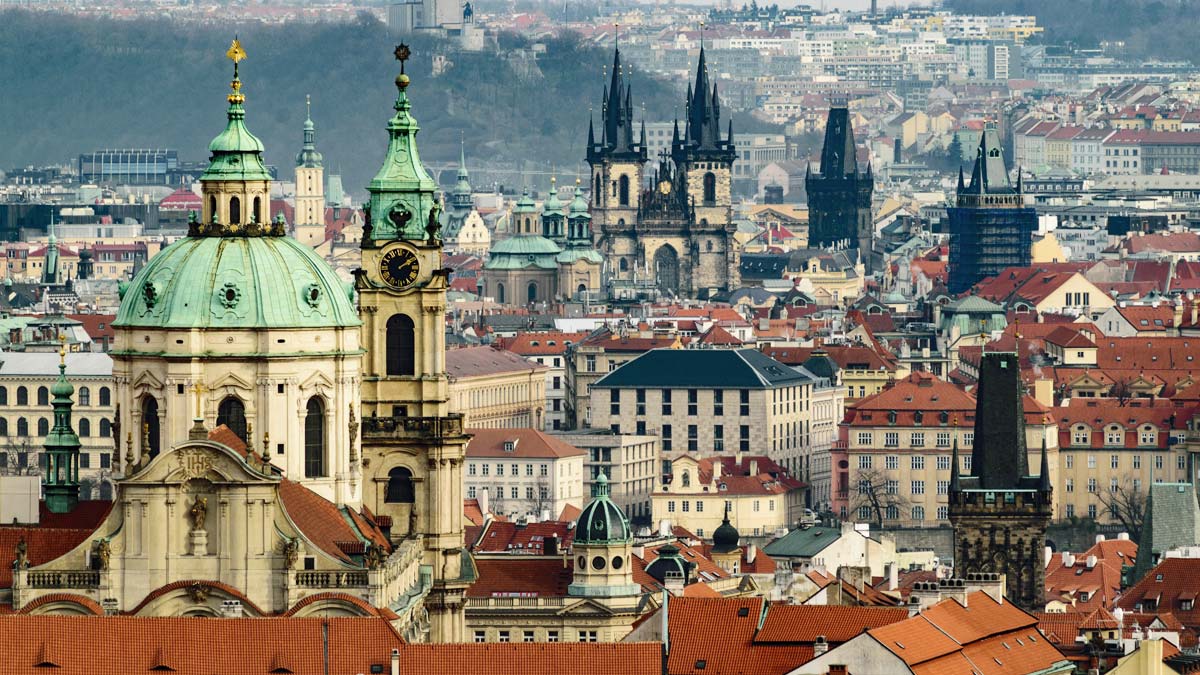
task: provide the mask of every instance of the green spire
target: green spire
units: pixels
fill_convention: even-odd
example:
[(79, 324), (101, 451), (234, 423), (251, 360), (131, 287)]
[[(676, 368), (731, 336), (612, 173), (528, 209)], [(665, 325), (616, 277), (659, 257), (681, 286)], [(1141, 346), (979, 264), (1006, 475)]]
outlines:
[(79, 459), (80, 441), (71, 425), (73, 387), (65, 376), (66, 336), (61, 336), (59, 377), (51, 389), (54, 425), (45, 439), (44, 446), (47, 456), (46, 474), (44, 481), (44, 491), (47, 508), (54, 513), (66, 513), (72, 511), (79, 501)]
[(322, 155), (315, 149), (315, 126), (311, 118), (311, 97), (306, 94), (306, 119), (303, 126), (303, 144), (301, 152), (297, 155), (296, 166), (310, 168), (322, 168)]
[(210, 142), (210, 165), (201, 177), (201, 181), (210, 180), (272, 180), (262, 157), (264, 148), (262, 142), (249, 131), (245, 125), (244, 96), (241, 92), (242, 84), (238, 75), (238, 63), (246, 56), (236, 38), (226, 56), (234, 61), (234, 77), (231, 83), (231, 92), (228, 96), (227, 124), (225, 129)]
[(379, 241), (397, 239), (428, 240), (427, 230), (430, 214), (434, 207), (436, 185), (425, 169), (420, 159), (416, 139), (419, 127), (414, 117), (410, 114), (411, 106), (407, 93), (410, 79), (404, 71), (404, 62), (411, 56), (407, 45), (400, 44), (395, 51), (395, 56), (401, 63), (401, 72), (395, 80), (398, 94), (394, 107), (396, 113), (388, 123), (389, 144), (383, 165), (367, 187), (369, 194), (370, 240)]
[(48, 229), (48, 244), (43, 266), (42, 281), (43, 284), (59, 284), (58, 267), (59, 259), (57, 243), (57, 238), (55, 232), (55, 225), (53, 213), (51, 213), (51, 219)]

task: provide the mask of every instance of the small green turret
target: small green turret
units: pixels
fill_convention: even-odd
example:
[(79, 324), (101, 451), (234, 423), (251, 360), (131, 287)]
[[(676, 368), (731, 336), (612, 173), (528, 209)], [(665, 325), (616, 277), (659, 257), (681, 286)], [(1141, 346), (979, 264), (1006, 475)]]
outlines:
[(65, 376), (66, 337), (61, 335), (59, 377), (51, 389), (54, 424), (43, 443), (47, 455), (46, 472), (44, 480), (44, 496), (48, 510), (53, 513), (69, 513), (77, 506), (79, 498), (79, 459), (81, 443), (71, 424), (73, 386)]

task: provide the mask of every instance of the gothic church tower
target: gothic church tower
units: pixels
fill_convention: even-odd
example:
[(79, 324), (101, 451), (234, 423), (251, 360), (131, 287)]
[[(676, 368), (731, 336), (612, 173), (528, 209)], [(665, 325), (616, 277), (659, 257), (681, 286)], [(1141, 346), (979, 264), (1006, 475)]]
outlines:
[(415, 138), (419, 128), (407, 93), (411, 80), (402, 67), (409, 54), (408, 47), (400, 44), (395, 53), (401, 63), (395, 112), (388, 124), (389, 145), (383, 165), (367, 187), (371, 197), (364, 207), (365, 222), (362, 243), (362, 267), (355, 272), (365, 354), (362, 383), (364, 503), (377, 514), (392, 518), (392, 540), (420, 537), (424, 545), (424, 564), (431, 568), (433, 586), (424, 602), (430, 616), (430, 639), (435, 642), (455, 642), (464, 640), (464, 595), (473, 565), (463, 546), (463, 459), (468, 438), (463, 434), (462, 415), (449, 412), (444, 337), (447, 270), (441, 268), (440, 203), (435, 195), (436, 186), (420, 160)]

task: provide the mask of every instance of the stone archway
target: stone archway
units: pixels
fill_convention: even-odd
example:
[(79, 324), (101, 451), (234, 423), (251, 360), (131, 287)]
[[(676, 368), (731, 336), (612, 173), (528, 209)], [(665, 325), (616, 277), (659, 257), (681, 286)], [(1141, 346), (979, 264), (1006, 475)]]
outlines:
[(679, 294), (679, 257), (677, 252), (670, 244), (664, 244), (657, 249), (653, 257), (653, 267), (657, 288), (664, 293)]

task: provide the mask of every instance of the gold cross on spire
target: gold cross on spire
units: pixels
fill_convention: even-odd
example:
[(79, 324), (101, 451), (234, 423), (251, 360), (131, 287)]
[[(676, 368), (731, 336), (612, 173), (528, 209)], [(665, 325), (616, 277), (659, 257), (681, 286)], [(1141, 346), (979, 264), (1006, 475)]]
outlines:
[(238, 71), (238, 65), (240, 61), (246, 58), (246, 53), (236, 35), (225, 55), (229, 59), (234, 62), (234, 76), (232, 82), (230, 83), (232, 91), (227, 98), (231, 104), (244, 102), (244, 97), (240, 92), (241, 84)]
[(195, 395), (196, 413), (196, 418), (198, 419), (202, 417), (202, 394), (205, 390), (204, 385), (198, 379), (191, 389)]
[(240, 43), (236, 36), (235, 37), (225, 55), (228, 58), (234, 62), (236, 68), (237, 64), (246, 57), (246, 53)]
[(405, 70), (405, 62), (411, 57), (411, 50), (406, 44), (400, 43), (394, 50), (394, 56), (401, 64), (401, 74), (404, 74)]

